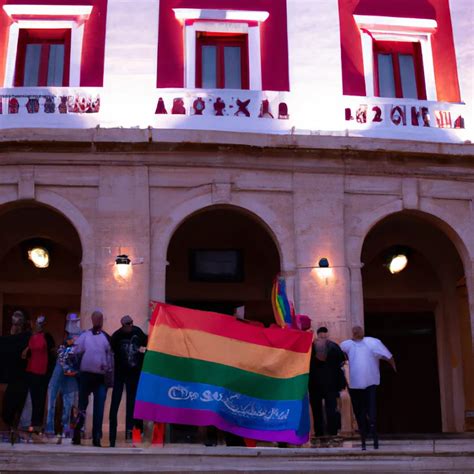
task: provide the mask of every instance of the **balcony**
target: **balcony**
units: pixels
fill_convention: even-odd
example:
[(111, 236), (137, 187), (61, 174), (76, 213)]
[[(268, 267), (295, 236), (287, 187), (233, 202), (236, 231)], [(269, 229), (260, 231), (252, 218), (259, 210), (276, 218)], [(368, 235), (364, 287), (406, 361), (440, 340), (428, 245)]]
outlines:
[(290, 110), (288, 106), (289, 94), (285, 92), (244, 90), (216, 89), (212, 90), (198, 89), (159, 89), (154, 91), (153, 114), (148, 123), (155, 128), (180, 128), (198, 130), (212, 130), (272, 133), (286, 133), (289, 129)]
[(0, 129), (43, 128), (89, 129), (99, 127), (103, 128), (178, 129), (304, 135), (325, 135), (459, 143), (472, 139), (469, 119), (469, 110), (465, 104), (460, 104), (409, 99), (371, 98), (355, 96), (325, 97), (319, 91), (310, 97), (295, 93), (267, 91), (215, 89), (153, 89), (148, 92), (136, 90), (127, 93), (117, 88), (19, 88), (0, 89)]
[(99, 124), (101, 107), (100, 89), (92, 88), (60, 88), (20, 87), (16, 88), (0, 89), (0, 104), (1, 124), (0, 128), (4, 129), (13, 128), (93, 128)]
[[(410, 140), (441, 141), (468, 140), (470, 123), (466, 123), (469, 113), (465, 104), (409, 99), (402, 99), (371, 97), (370, 98), (347, 96), (343, 98), (343, 109), (340, 113), (344, 115), (345, 128), (350, 136), (371, 136), (381, 138), (389, 138)], [(446, 140), (449, 136), (453, 140)]]

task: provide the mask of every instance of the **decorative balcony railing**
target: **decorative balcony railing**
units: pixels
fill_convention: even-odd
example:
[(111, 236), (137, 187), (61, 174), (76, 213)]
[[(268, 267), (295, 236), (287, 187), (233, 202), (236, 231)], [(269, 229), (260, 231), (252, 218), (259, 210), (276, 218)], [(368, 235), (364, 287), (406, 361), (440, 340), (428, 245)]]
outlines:
[[(21, 88), (0, 89), (0, 128), (39, 127), (43, 128), (68, 127), (81, 127), (95, 126), (98, 122), (101, 105), (100, 89), (92, 88)], [(78, 116), (88, 116), (92, 120), (78, 120)]]
[(193, 89), (180, 89), (174, 90), (162, 89), (156, 91), (155, 114), (154, 124), (159, 127), (165, 127), (177, 124), (184, 128), (238, 131), (254, 131), (283, 132), (291, 128), (289, 124), (290, 114), (289, 103), (289, 94), (285, 92), (245, 90), (231, 90), (221, 89), (215, 90)]
[(344, 114), (345, 128), (349, 130), (390, 132), (399, 133), (407, 132), (411, 133), (416, 132), (423, 133), (429, 138), (429, 129), (458, 130), (464, 130), (466, 126), (465, 120), (466, 108), (465, 104), (417, 100), (413, 99), (374, 98), (352, 97), (344, 97), (344, 109), (340, 112)]
[(123, 91), (101, 88), (20, 88), (0, 89), (0, 129), (15, 128), (119, 128), (146, 128), (207, 130), (288, 134), (338, 135), (448, 142), (467, 141), (473, 124), (467, 123), (468, 109), (462, 104), (405, 99), (371, 98), (351, 96), (342, 96), (332, 99), (321, 94), (307, 97), (290, 92), (217, 89), (213, 90), (195, 89), (153, 89), (149, 91), (136, 90), (128, 97)]

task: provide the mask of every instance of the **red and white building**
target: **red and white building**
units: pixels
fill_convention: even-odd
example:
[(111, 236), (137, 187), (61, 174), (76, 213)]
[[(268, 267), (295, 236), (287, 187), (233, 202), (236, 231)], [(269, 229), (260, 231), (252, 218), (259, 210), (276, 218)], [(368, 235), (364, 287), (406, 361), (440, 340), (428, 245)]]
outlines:
[[(400, 366), (397, 380), (384, 372), (381, 390), (381, 432), (461, 432), (474, 429), (474, 297), (473, 36), (473, 8), (470, 0), (258, 0), (0, 0), (0, 302), (3, 333), (8, 330), (10, 312), (20, 306), (32, 317), (42, 312), (59, 343), (66, 311), (81, 311), (84, 327), (93, 308), (103, 309), (108, 331), (115, 331), (123, 314), (132, 314), (136, 323), (146, 329), (149, 299), (167, 300), (185, 306), (228, 312), (244, 304), (247, 317), (271, 323), (270, 290), (275, 273), (282, 271), (298, 312), (310, 315), (315, 327), (325, 324), (336, 341), (347, 337), (353, 324), (365, 325), (367, 333), (381, 338), (393, 352)], [(47, 268), (36, 268), (27, 257), (33, 245), (47, 249), (51, 262)], [(409, 263), (403, 271), (391, 275), (386, 264), (391, 255), (405, 253)], [(132, 263), (119, 273), (116, 256), (127, 255)], [(344, 395), (344, 430), (350, 430), (349, 405)], [(322, 257), (328, 260), (329, 268), (319, 268)]]

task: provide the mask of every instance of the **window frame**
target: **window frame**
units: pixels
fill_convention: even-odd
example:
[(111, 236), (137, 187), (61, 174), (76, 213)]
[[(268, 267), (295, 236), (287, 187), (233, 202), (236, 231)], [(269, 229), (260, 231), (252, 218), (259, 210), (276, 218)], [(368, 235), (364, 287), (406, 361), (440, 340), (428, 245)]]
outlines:
[(216, 89), (225, 89), (225, 70), (224, 49), (228, 46), (234, 47), (236, 46), (240, 47), (241, 53), (241, 89), (245, 90), (249, 90), (249, 72), (248, 35), (240, 33), (225, 33), (203, 32), (198, 31), (196, 34), (196, 66), (195, 64), (196, 73), (195, 84), (196, 88), (202, 88), (202, 47), (211, 45), (217, 47), (216, 64)]
[(41, 51), (38, 75), (38, 85), (29, 87), (54, 87), (47, 84), (48, 73), (49, 69), (49, 61), (50, 45), (57, 44), (64, 44), (63, 72), (62, 83), (55, 87), (64, 87), (69, 85), (71, 48), (71, 29), (66, 28), (54, 29), (42, 29), (20, 28), (19, 33), (15, 68), (14, 79), (14, 87), (24, 87), (24, 75), (26, 63), (26, 53), (28, 44), (42, 44)]
[(437, 20), (427, 19), (396, 17), (389, 17), (373, 15), (352, 15), (360, 31), (366, 91), (366, 97), (376, 97), (376, 86), (377, 82), (375, 76), (374, 42), (392, 41), (398, 43), (419, 43), (421, 52), (421, 61), (423, 68), (423, 78), (425, 86), (426, 100), (437, 101), (437, 93), (434, 69), (434, 62), (431, 44), (431, 37), (437, 30)]
[(401, 98), (410, 99), (403, 96), (402, 79), (400, 69), (399, 54), (408, 55), (413, 56), (417, 94), (417, 100), (426, 100), (427, 98), (421, 47), (419, 43), (415, 42), (379, 41), (373, 40), (373, 47), (374, 69), (374, 92), (375, 96), (380, 97), (380, 83), (378, 63), (378, 54), (388, 54), (392, 57), (395, 91), (395, 98)]
[(80, 86), (81, 68), (84, 32), (85, 27), (94, 7), (90, 5), (53, 5), (31, 4), (9, 4), (2, 6), (11, 21), (9, 28), (5, 76), (3, 87), (15, 87), (15, 81), (19, 35), (20, 29), (43, 29), (47, 30), (70, 29), (70, 44), (69, 59), (65, 65), (69, 72), (69, 79), (65, 86), (74, 87)]
[(256, 10), (251, 11), (243, 10), (211, 9), (187, 8), (172, 8), (176, 18), (183, 27), (185, 52), (184, 57), (184, 87), (188, 89), (196, 89), (196, 32), (237, 33), (243, 33), (248, 35), (248, 60), (249, 90), (262, 90), (262, 68), (261, 43), (261, 26), (269, 18), (269, 12)]

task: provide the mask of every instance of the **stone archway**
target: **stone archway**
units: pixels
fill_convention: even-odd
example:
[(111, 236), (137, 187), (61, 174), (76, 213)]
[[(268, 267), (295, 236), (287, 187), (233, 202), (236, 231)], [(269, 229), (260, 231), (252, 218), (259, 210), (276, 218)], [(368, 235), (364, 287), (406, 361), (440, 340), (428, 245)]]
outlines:
[(273, 322), (270, 296), (273, 278), (280, 270), (280, 255), (272, 236), (253, 214), (232, 206), (219, 205), (205, 208), (191, 215), (175, 230), (169, 244), (167, 253), (166, 300), (187, 306), (232, 314), (234, 307), (245, 305), (247, 317), (269, 324)]
[(242, 196), (238, 194), (232, 195), (232, 202), (228, 199), (215, 200), (213, 196), (212, 186), (205, 186), (199, 189), (189, 192), (181, 202), (173, 206), (172, 212), (159, 218), (152, 218), (151, 229), (153, 243), (152, 247), (151, 290), (151, 299), (165, 300), (165, 278), (167, 261), (166, 256), (169, 244), (175, 232), (183, 222), (195, 213), (214, 206), (225, 206), (250, 215), (269, 233), (277, 249), (280, 260), (280, 267), (287, 279), (287, 289), (290, 299), (294, 298), (294, 276), (296, 264), (293, 229), (291, 224), (274, 210), (250, 197)]
[[(473, 388), (468, 381), (468, 375), (472, 368), (472, 337), (470, 333), (469, 303), (460, 290), (467, 280), (462, 253), (458, 251), (460, 243), (453, 240), (454, 231), (446, 232), (447, 225), (432, 216), (417, 212), (404, 211), (387, 216), (375, 224), (365, 237), (361, 252), (364, 316), (367, 334), (384, 339), (401, 362), (400, 374), (394, 377), (387, 371), (380, 392), (381, 431), (392, 432), (463, 431), (465, 427), (465, 412), (469, 412), (474, 401)], [(384, 264), (395, 248), (408, 252), (409, 264), (405, 270), (395, 275), (390, 274)]]
[[(181, 306), (233, 315), (236, 307), (244, 307), (245, 318), (268, 325), (274, 322), (271, 301), (271, 291), (273, 279), (280, 270), (280, 254), (274, 238), (264, 224), (253, 214), (235, 206), (217, 205), (204, 208), (188, 216), (175, 230), (170, 240), (167, 251), (166, 292), (166, 301)], [(194, 427), (176, 426), (170, 430), (170, 442), (195, 442), (202, 441), (202, 437), (212, 436), (208, 430), (199, 430)]]
[[(49, 206), (33, 201), (22, 200), (0, 205), (0, 334), (8, 334), (11, 327), (11, 316), (15, 310), (21, 310), (31, 323), (40, 315), (46, 316), (46, 331), (51, 334), (57, 346), (63, 342), (66, 313), (71, 312), (79, 312), (81, 307), (82, 273), (81, 263), (83, 256), (81, 240), (76, 229), (64, 215)], [(45, 268), (37, 267), (30, 258), (28, 252), (35, 247), (46, 249), (49, 256), (49, 265)]]
[[(83, 252), (79, 234), (69, 220), (52, 208), (34, 201), (16, 201), (0, 206), (0, 291), (2, 297), (3, 333), (8, 329), (9, 313), (16, 308), (22, 308), (32, 319), (40, 314), (50, 315), (49, 330), (59, 345), (63, 336), (64, 324), (63, 318), (69, 310), (79, 312), (81, 304), (82, 273), (81, 264)], [(50, 254), (50, 265), (46, 268), (36, 268), (28, 258), (27, 251), (33, 246), (44, 246)]]

